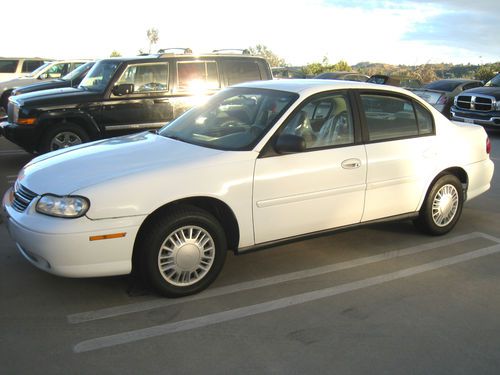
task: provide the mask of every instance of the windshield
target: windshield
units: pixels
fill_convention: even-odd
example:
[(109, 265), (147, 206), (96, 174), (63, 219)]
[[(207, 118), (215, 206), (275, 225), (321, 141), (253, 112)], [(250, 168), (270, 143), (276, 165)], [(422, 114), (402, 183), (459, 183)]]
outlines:
[(485, 86), (490, 87), (500, 87), (500, 74), (497, 74), (497, 75), (485, 84)]
[(459, 81), (436, 81), (431, 83), (424, 86), (427, 90), (428, 89), (443, 91), (448, 92), (454, 91), (456, 87), (460, 85), (463, 82)]
[(47, 62), (45, 63), (29, 74), (28, 73), (27, 77), (36, 77), (42, 73), (48, 66), (52, 64), (52, 62)]
[(89, 91), (102, 92), (105, 90), (108, 84), (121, 62), (113, 60), (103, 60), (96, 63), (91, 69), (80, 84), (79, 87), (89, 90)]
[(194, 108), (160, 130), (159, 134), (163, 136), (202, 146), (225, 150), (249, 150), (258, 142), (298, 97), (295, 93), (261, 89), (239, 88), (232, 88), (221, 92), (210, 99), (205, 105)]
[(90, 69), (94, 64), (94, 62), (89, 62), (80, 66), (69, 73), (63, 77), (61, 78), (66, 81), (71, 81), (77, 78), (82, 74), (85, 72), (89, 71)]

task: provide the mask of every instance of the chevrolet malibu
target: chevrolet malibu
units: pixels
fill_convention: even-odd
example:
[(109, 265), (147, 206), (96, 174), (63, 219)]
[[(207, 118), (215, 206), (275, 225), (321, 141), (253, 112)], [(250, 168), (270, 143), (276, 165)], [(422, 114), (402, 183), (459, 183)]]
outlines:
[(458, 221), (464, 203), (489, 189), (494, 167), (489, 157), (490, 142), (483, 128), (473, 125), (452, 123), (418, 97), (400, 88), (344, 81), (306, 80), (282, 80), (242, 84), (225, 90), (157, 131), (104, 140), (59, 150), (34, 159), (23, 168), (14, 185), (4, 196), (3, 203), (10, 233), (22, 255), (38, 268), (57, 275), (72, 277), (89, 277), (128, 274), (134, 269), (160, 293), (171, 298), (200, 292), (215, 280), (223, 265), (228, 249), (240, 252), (338, 229), (385, 220), (410, 219), (424, 232), (437, 236), (449, 232)]

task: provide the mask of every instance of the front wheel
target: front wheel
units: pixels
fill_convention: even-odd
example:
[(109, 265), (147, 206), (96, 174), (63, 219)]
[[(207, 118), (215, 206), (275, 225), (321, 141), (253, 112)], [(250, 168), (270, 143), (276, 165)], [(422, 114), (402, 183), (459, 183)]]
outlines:
[(45, 134), (43, 135), (39, 149), (40, 153), (44, 153), (61, 149), (81, 144), (89, 141), (90, 139), (86, 131), (76, 124), (70, 123), (66, 123), (57, 125), (52, 128), (47, 130)]
[(192, 206), (183, 206), (167, 211), (164, 216), (158, 217), (149, 224), (141, 235), (139, 241), (136, 245), (139, 252), (137, 259), (139, 268), (142, 278), (149, 282), (156, 291), (167, 297), (181, 297), (200, 292), (207, 287), (214, 281), (221, 270), (225, 260), (227, 249), (225, 234), (220, 224), (212, 215), (205, 211)]
[(441, 177), (436, 181), (427, 195), (419, 214), (419, 216), (414, 222), (417, 227), (428, 234), (435, 235), (442, 235), (449, 232), (456, 224), (461, 214), (464, 201), (464, 195), (462, 185), (456, 176), (452, 175), (446, 175)]

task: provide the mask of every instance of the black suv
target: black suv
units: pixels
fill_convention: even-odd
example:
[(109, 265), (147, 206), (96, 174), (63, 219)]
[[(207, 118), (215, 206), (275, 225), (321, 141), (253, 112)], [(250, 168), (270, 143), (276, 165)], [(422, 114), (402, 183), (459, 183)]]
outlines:
[(451, 108), (452, 120), (482, 125), (487, 128), (496, 129), (500, 129), (500, 72), (482, 87), (475, 88), (464, 91), (455, 97), (453, 107)]
[(171, 54), (152, 55), (132, 58), (116, 58), (101, 60), (96, 63), (78, 87), (42, 91), (15, 96), (10, 99), (8, 110), (8, 120), (0, 124), (0, 130), (6, 138), (30, 152), (42, 153), (94, 140), (136, 132), (141, 130), (159, 128), (177, 117), (196, 104), (222, 88), (245, 81), (273, 79), (270, 68), (265, 58), (246, 55), (224, 54), (213, 53), (199, 56), (188, 54), (177, 55)]

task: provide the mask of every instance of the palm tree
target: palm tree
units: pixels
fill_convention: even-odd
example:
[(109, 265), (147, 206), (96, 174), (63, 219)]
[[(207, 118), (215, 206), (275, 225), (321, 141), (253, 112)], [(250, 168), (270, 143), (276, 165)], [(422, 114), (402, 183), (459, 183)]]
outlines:
[(154, 28), (151, 28), (147, 30), (147, 36), (149, 40), (149, 53), (151, 53), (151, 51), (152, 45), (157, 43), (159, 39), (159, 33), (158, 29)]

